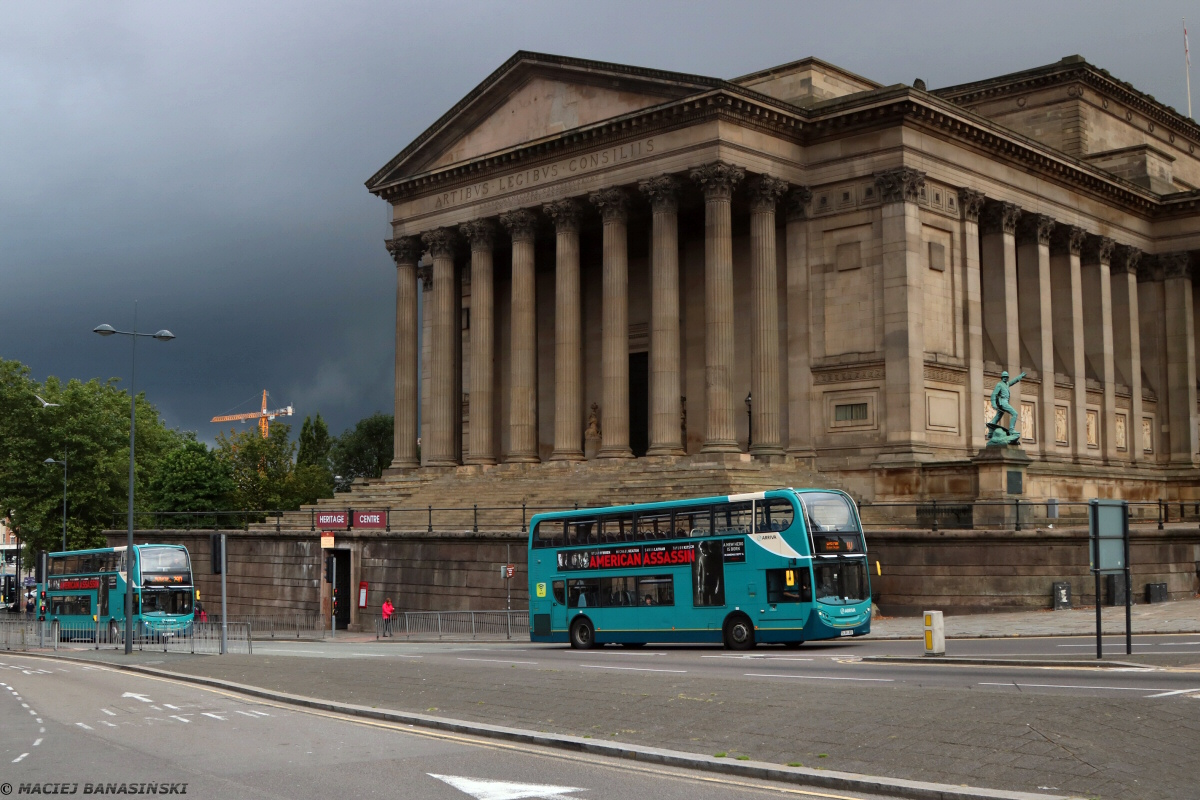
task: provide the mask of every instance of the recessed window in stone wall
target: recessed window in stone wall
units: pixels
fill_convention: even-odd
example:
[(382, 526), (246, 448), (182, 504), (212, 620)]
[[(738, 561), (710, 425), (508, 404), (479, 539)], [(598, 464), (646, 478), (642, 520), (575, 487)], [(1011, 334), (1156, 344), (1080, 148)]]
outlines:
[(868, 403), (855, 403), (853, 404), (840, 404), (835, 406), (835, 421), (841, 422), (852, 421), (864, 421), (868, 419)]

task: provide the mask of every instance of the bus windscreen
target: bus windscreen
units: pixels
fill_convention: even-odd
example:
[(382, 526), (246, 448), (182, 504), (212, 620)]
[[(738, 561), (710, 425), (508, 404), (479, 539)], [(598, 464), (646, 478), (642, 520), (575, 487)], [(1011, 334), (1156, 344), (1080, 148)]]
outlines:
[(170, 547), (141, 547), (140, 552), (141, 573), (146, 574), (179, 573), (190, 573), (190, 566), (187, 552), (182, 549)]

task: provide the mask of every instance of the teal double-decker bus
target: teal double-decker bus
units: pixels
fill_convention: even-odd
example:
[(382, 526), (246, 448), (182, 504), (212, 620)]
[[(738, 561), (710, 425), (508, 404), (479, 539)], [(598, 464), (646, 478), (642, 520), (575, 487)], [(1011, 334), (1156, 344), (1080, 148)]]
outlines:
[(865, 540), (856, 506), (847, 494), (831, 490), (781, 489), (767, 492), (541, 514), (532, 517), (528, 550), (531, 639), (537, 642), (568, 642), (580, 650), (611, 642), (636, 647), (650, 642), (721, 643), (732, 649), (746, 649), (763, 642), (795, 647), (807, 641), (864, 635), (870, 631), (871, 595)]
[(44, 581), (38, 588), (39, 619), (59, 622), (62, 631), (106, 631), (111, 642), (124, 630), (126, 584), (133, 581), (133, 623), (138, 631), (157, 634), (181, 634), (191, 629), (195, 592), (189, 554), (185, 547), (176, 545), (147, 544), (133, 546), (131, 558), (126, 547), (109, 548), (49, 553)]

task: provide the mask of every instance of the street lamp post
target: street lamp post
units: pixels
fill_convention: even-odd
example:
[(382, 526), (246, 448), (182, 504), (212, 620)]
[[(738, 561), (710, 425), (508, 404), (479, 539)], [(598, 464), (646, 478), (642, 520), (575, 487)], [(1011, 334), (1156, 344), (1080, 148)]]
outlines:
[(745, 399), (745, 404), (747, 409), (748, 427), (748, 451), (752, 446), (753, 425), (752, 412), (752, 393), (749, 391)]
[(44, 464), (49, 465), (61, 465), (63, 468), (63, 504), (62, 527), (62, 551), (67, 551), (67, 474), (68, 464), (66, 455), (64, 455), (64, 459), (60, 461), (50, 458), (45, 459)]
[[(94, 328), (94, 333), (107, 337), (116, 334), (129, 336), (131, 340), (130, 425), (129, 479), (128, 492), (128, 531), (126, 561), (125, 634), (125, 654), (132, 654), (133, 624), (133, 557), (135, 453), (136, 393), (135, 388), (136, 362), (136, 342), (139, 337), (153, 338), (160, 341), (169, 341), (176, 337), (169, 331), (164, 329), (152, 334), (117, 330), (107, 324), (102, 324)], [(133, 325), (136, 329), (136, 311)]]

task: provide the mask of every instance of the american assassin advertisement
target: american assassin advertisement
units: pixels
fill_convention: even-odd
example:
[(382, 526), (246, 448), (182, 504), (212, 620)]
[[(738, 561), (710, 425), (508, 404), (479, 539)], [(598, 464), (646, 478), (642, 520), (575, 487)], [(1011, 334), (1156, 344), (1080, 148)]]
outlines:
[(48, 585), (49, 590), (69, 590), (98, 589), (100, 586), (100, 578), (50, 578)]
[[(564, 551), (558, 553), (558, 571), (619, 569), (628, 568), (691, 565), (696, 559), (695, 542), (666, 544), (652, 544)], [(745, 562), (744, 538), (721, 539), (725, 562)]]

